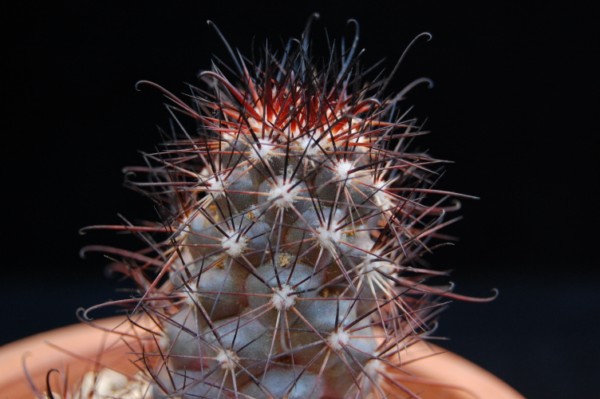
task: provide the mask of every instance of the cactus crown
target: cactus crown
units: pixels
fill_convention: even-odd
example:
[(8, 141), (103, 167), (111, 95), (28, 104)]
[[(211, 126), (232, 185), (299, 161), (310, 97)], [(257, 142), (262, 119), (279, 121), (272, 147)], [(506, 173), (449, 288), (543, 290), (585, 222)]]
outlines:
[(132, 276), (142, 288), (142, 296), (136, 300), (136, 312), (149, 316), (155, 323), (156, 348), (142, 354), (144, 367), (153, 379), (153, 397), (214, 398), (316, 398), (383, 397), (387, 374), (399, 367), (393, 356), (425, 334), (440, 307), (439, 296), (450, 295), (448, 287), (428, 287), (426, 279), (442, 273), (424, 268), (421, 257), (446, 223), (445, 214), (458, 208), (455, 194), (433, 188), (442, 162), (409, 150), (408, 144), (422, 133), (419, 124), (399, 111), (404, 92), (391, 97), (385, 94), (390, 78), (367, 82), (356, 55), (358, 32), (352, 45), (322, 62), (311, 57), (308, 26), (300, 40), (290, 40), (281, 55), (267, 50), (254, 62), (229, 49), (235, 65), (231, 68), (218, 61), (200, 75), (205, 88), (193, 88), (188, 102), (157, 86), (168, 99), (168, 107), (177, 123), (182, 114), (198, 122), (196, 132), (177, 128), (157, 152), (145, 155), (147, 166), (131, 170), (148, 173), (148, 180), (128, 182), (154, 199), (166, 213), (161, 223), (120, 227), (141, 237), (149, 245), (145, 250), (127, 253), (116, 267)]

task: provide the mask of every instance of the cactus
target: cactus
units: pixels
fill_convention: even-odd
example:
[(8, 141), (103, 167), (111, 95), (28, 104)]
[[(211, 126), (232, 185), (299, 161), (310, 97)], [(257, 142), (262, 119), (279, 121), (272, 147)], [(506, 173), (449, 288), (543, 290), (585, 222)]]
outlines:
[[(459, 208), (459, 194), (433, 188), (444, 162), (408, 148), (413, 139), (423, 134), (420, 125), (402, 110), (401, 101), (408, 90), (427, 79), (419, 79), (395, 96), (386, 93), (392, 76), (368, 81), (369, 72), (361, 69), (357, 52), (358, 23), (350, 21), (357, 31), (351, 45), (334, 49), (328, 59), (312, 58), (308, 25), (299, 40), (290, 40), (281, 54), (268, 49), (253, 61), (238, 54), (224, 41), (234, 64), (230, 67), (216, 59), (210, 70), (200, 73), (203, 88), (192, 87), (187, 101), (151, 82), (140, 82), (140, 87), (155, 87), (165, 95), (175, 128), (157, 152), (145, 154), (146, 166), (128, 169), (128, 185), (152, 197), (162, 214), (161, 222), (109, 227), (134, 233), (148, 245), (137, 253), (103, 247), (103, 251), (123, 257), (113, 267), (135, 279), (141, 290), (130, 319), (142, 314), (151, 321), (155, 346), (141, 353), (139, 363), (152, 383), (151, 398), (384, 398), (384, 385), (399, 384), (389, 376), (399, 372), (398, 353), (426, 336), (444, 304), (441, 298), (455, 298), (450, 285), (428, 286), (428, 279), (446, 274), (427, 267), (422, 256), (444, 237), (439, 230), (455, 220), (446, 216)], [(197, 123), (196, 131), (184, 128), (183, 117)], [(400, 386), (407, 397), (418, 395)], [(146, 181), (137, 177), (147, 173)]]

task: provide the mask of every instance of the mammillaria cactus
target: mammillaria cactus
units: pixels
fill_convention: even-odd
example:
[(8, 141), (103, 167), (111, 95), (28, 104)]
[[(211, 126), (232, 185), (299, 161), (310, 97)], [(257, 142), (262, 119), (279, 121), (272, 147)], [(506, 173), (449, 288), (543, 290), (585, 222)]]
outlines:
[[(440, 298), (457, 297), (448, 286), (428, 286), (426, 280), (445, 273), (425, 267), (422, 256), (442, 237), (438, 231), (454, 220), (446, 216), (459, 208), (458, 194), (433, 188), (443, 162), (409, 148), (410, 141), (424, 133), (401, 105), (405, 93), (417, 84), (429, 82), (421, 78), (396, 95), (387, 94), (391, 76), (371, 80), (359, 64), (357, 22), (350, 21), (357, 31), (351, 46), (331, 44), (331, 55), (326, 59), (312, 57), (309, 35), (310, 23), (299, 40), (291, 39), (281, 53), (267, 49), (253, 61), (228, 48), (233, 61), (231, 68), (216, 59), (210, 70), (199, 74), (205, 88), (191, 88), (189, 99), (184, 101), (154, 83), (140, 81), (140, 87), (157, 87), (168, 99), (167, 107), (173, 117), (173, 132), (157, 152), (145, 154), (146, 166), (131, 168), (130, 185), (149, 194), (163, 214), (161, 222), (109, 227), (138, 235), (148, 248), (135, 252), (92, 246), (123, 258), (114, 268), (133, 277), (142, 290), (131, 319), (141, 314), (151, 320), (155, 347), (140, 354), (140, 363), (153, 384), (147, 398), (387, 398), (384, 386), (396, 384), (406, 396), (418, 396), (392, 378), (403, 366), (398, 354), (425, 336), (442, 305)], [(184, 128), (182, 116), (197, 122), (196, 131)], [(142, 181), (136, 176), (146, 173), (149, 179)]]

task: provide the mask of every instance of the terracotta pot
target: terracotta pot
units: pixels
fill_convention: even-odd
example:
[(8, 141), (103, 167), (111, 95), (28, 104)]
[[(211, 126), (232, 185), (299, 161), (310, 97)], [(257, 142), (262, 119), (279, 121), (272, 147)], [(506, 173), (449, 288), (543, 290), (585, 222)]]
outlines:
[[(84, 373), (90, 370), (108, 367), (127, 375), (133, 375), (137, 370), (132, 361), (132, 347), (139, 347), (141, 338), (148, 335), (142, 328), (134, 328), (121, 317), (115, 317), (94, 322), (96, 326), (109, 330), (114, 328), (127, 335), (124, 340), (122, 334), (109, 333), (83, 324), (79, 324), (57, 329), (43, 333), (0, 347), (0, 398), (16, 399), (33, 398), (34, 394), (24, 372), (25, 366), (33, 384), (41, 389), (45, 389), (48, 370), (57, 369), (61, 373), (51, 373), (51, 387), (58, 387), (65, 383), (61, 379), (68, 375), (67, 384), (73, 384), (80, 380)], [(403, 360), (402, 373), (395, 373), (385, 387), (392, 398), (408, 397), (398, 386), (405, 386), (424, 399), (487, 399), (514, 399), (524, 397), (498, 378), (471, 362), (455, 354), (447, 352), (437, 346), (426, 343), (419, 343), (406, 350), (400, 356)], [(102, 357), (96, 356), (101, 352)], [(68, 348), (68, 354), (64, 348)]]
[[(76, 324), (41, 333), (0, 347), (0, 399), (34, 399), (34, 393), (26, 377), (25, 368), (32, 384), (45, 392), (47, 371), (55, 368), (59, 373), (52, 373), (50, 380), (54, 392), (62, 393), (60, 387), (64, 386), (63, 378), (68, 375), (68, 385), (75, 385), (87, 371), (108, 367), (127, 375), (133, 375), (137, 370), (131, 361), (131, 349), (128, 345), (139, 345), (135, 337), (145, 333), (140, 329), (133, 329), (127, 321), (121, 317), (114, 317), (93, 322), (95, 327), (85, 324)], [(128, 339), (123, 340), (123, 335), (106, 332), (113, 329), (130, 335)], [(101, 358), (96, 354), (102, 353)]]

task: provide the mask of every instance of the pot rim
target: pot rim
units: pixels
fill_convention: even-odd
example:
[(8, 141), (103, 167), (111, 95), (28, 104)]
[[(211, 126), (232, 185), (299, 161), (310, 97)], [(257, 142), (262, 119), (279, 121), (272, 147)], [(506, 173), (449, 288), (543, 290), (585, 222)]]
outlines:
[[(69, 383), (63, 380), (67, 375), (70, 382), (80, 381), (86, 371), (99, 370), (106, 367), (130, 376), (139, 371), (133, 361), (132, 348), (138, 347), (149, 334), (142, 326), (134, 326), (123, 316), (94, 320), (91, 324), (79, 323), (43, 332), (0, 347), (0, 390), (3, 398), (33, 398), (36, 394), (31, 384), (42, 390), (46, 390), (46, 376), (51, 369), (59, 370), (50, 376), (51, 386)], [(403, 363), (400, 371), (396, 370), (386, 374), (391, 377), (384, 381), (384, 389), (395, 395), (407, 395), (407, 389), (423, 398), (474, 399), (524, 399), (522, 395), (496, 376), (470, 361), (429, 342), (421, 341), (401, 351), (399, 357)]]

